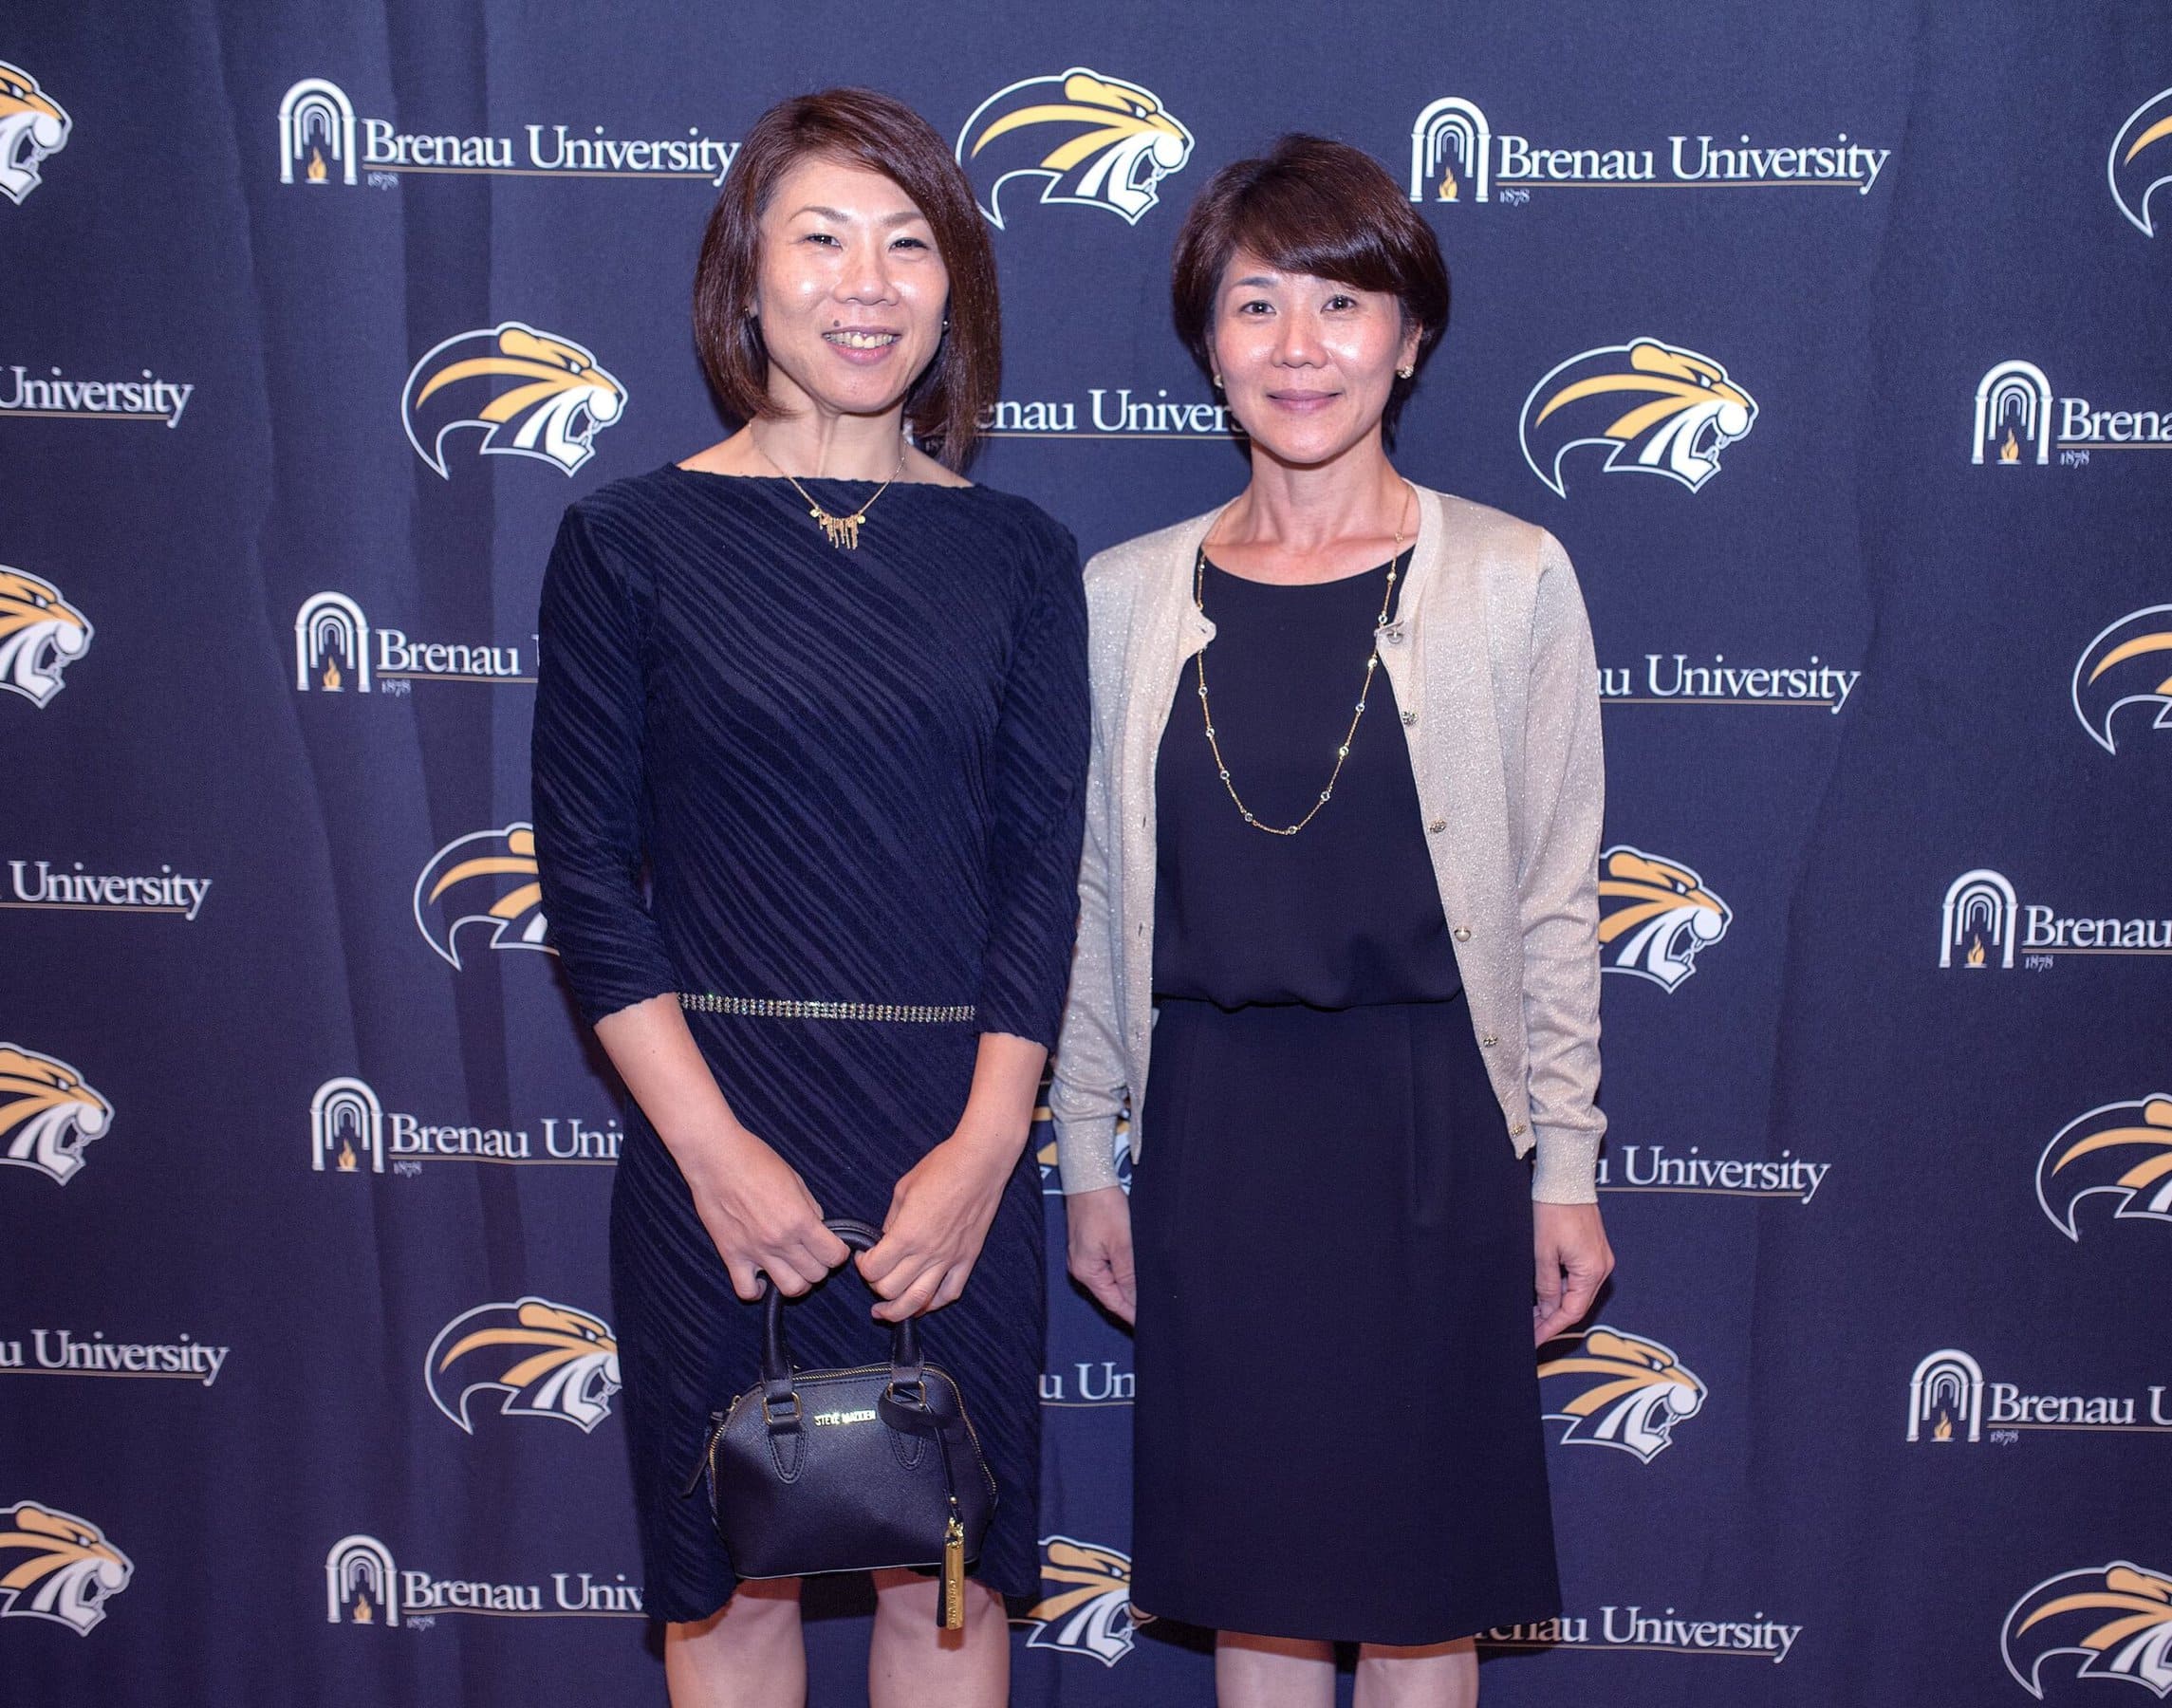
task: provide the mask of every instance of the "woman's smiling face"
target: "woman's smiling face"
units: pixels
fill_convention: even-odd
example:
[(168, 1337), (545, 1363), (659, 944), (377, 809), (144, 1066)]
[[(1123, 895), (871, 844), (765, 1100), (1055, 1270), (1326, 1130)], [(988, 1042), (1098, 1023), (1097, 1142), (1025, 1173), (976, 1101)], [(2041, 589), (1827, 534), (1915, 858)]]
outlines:
[(816, 156), (785, 174), (761, 218), (761, 255), (754, 309), (770, 362), (771, 398), (795, 412), (805, 398), (826, 413), (876, 416), (896, 406), (934, 357), (941, 339), (950, 278), (927, 220), (897, 183), (879, 172)]

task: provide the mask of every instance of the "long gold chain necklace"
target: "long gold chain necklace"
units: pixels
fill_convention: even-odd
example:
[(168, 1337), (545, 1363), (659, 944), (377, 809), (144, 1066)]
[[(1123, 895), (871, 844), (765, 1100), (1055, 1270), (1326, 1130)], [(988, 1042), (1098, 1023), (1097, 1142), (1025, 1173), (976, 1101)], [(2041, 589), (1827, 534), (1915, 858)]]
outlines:
[[(1337, 749), (1334, 765), (1327, 784), (1304, 816), (1293, 824), (1280, 827), (1263, 822), (1242, 802), (1220, 749), (1209, 697), (1204, 667), (1205, 645), (1194, 655), (1206, 737), (1221, 782), (1246, 824), (1269, 834), (1289, 837), (1300, 833), (1329, 801), (1364, 714), (1373, 678), (1381, 662), (1377, 642), (1370, 652), (1350, 724)], [(1386, 623), (1401, 568), (1403, 518), (1408, 514), (1411, 492), (1407, 481), (1405, 501), (1398, 518), (1382, 606), (1375, 624), (1376, 631)], [(1202, 620), (1206, 616), (1203, 600), (1207, 540), (1202, 538), (1197, 556), (1195, 570), (1195, 603)]]
[(865, 521), (868, 510), (901, 474), (907, 448), (901, 443), (898, 465), (892, 475), (855, 511), (846, 515), (833, 514), (818, 504), (801, 484), (756, 445), (755, 449), (793, 488), (808, 506), (809, 514), (820, 526), (834, 548), (857, 549), (860, 526)]

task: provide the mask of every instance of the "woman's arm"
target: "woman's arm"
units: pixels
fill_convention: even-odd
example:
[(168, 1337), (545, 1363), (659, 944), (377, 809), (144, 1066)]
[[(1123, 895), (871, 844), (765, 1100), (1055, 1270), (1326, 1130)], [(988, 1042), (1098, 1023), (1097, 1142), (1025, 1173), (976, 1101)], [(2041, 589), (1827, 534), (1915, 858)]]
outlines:
[(1128, 1200), (1118, 1180), (1114, 1135), (1126, 1090), (1126, 1070), (1119, 1043), (1116, 977), (1110, 953), (1109, 850), (1114, 823), (1103, 718), (1096, 716), (1087, 780), (1084, 848), (1078, 880), (1080, 913), (1078, 938), (1049, 1096), (1067, 1216), (1068, 1272), (1103, 1307), (1126, 1323), (1134, 1320), (1135, 1282)]
[(1606, 1123), (1594, 1102), (1598, 1083), (1599, 988), (1596, 877), (1604, 802), (1604, 766), (1595, 658), (1585, 608), (1568, 555), (1550, 534), (1541, 543), (1524, 738), (1523, 864), (1519, 877), (1529, 1092), (1534, 1139), (1534, 1335), (1541, 1343), (1582, 1320), (1614, 1264), (1595, 1198), (1596, 1152)]
[(678, 980), (640, 889), (643, 853), (644, 706), (641, 658), (648, 619), (645, 590), (613, 561), (577, 508), (566, 513), (546, 576), (539, 628), (541, 650), (531, 764), (539, 881), (550, 936), (581, 1008), (634, 1098), (678, 1162), (740, 1297), (756, 1298), (764, 1272), (787, 1293), (803, 1292), (847, 1254), (793, 1170), (737, 1123), (693, 1039), (677, 1000)]
[(787, 1296), (795, 1296), (819, 1282), (849, 1254), (843, 1241), (822, 1223), (822, 1210), (796, 1172), (768, 1144), (740, 1125), (695, 1042), (675, 993), (647, 999), (602, 1018), (594, 1029), (613, 1065), (681, 1170), (705, 1228), (717, 1247), (737, 1295), (750, 1301), (760, 1296), (759, 1273), (769, 1275)]

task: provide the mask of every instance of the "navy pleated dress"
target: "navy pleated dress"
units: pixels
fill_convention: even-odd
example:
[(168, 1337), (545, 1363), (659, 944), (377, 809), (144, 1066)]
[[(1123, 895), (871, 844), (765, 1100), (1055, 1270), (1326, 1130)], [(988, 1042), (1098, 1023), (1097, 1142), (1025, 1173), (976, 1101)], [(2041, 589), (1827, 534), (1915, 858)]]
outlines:
[[(1532, 1332), (1532, 1229), (1530, 1167), (1515, 1155), (1474, 1031), (1428, 851), (1402, 722), (1388, 678), (1376, 673), (1351, 752), (1322, 812), (1295, 837), (1271, 836), (1243, 822), (1207, 746), (1194, 669), (1185, 667), (1158, 752), (1154, 1054), (1142, 1122), (1153, 1142), (1132, 1176), (1137, 1297), (1133, 1604), (1157, 1617), (1257, 1635), (1418, 1646), (1552, 1616), (1560, 1610)], [(1216, 732), (1235, 789), (1265, 823), (1294, 824), (1319, 797), (1351, 718), (1386, 588), (1387, 567), (1320, 585), (1262, 585), (1208, 566), (1203, 604), (1217, 632), (1204, 654)]]
[[(975, 1009), (972, 1021), (773, 1018), (688, 1011), (688, 1024), (739, 1121), (797, 1169), (825, 1213), (882, 1224), (897, 1179), (956, 1128), (986, 1030), (1054, 1043), (1074, 938), (1088, 725), (1083, 582), (1071, 537), (1030, 503), (987, 489), (896, 484), (869, 511), (856, 551), (832, 548), (785, 480), (711, 475), (672, 466), (604, 487), (567, 511), (545, 578), (533, 755), (534, 822), (545, 913), (582, 1014), (591, 1021), (661, 993)], [(711, 1414), (756, 1381), (761, 1307), (739, 1301), (676, 1163), (638, 1107), (629, 1106), (610, 1219), (612, 1287), (649, 1614), (672, 1623), (703, 1619), (726, 1603), (737, 1581), (700, 1494), (681, 1496)], [(1037, 1590), (1038, 1386), (1044, 1334), (1043, 1213), (1036, 1167), (1022, 1155), (962, 1298), (923, 1322), (926, 1355), (958, 1379), (1000, 1493), (975, 1576), (1006, 1595)], [(863, 1364), (882, 1356), (888, 1337), (858, 1275), (843, 1272), (788, 1310), (792, 1355), (805, 1368)], [(868, 499), (869, 483), (804, 482), (834, 514)]]

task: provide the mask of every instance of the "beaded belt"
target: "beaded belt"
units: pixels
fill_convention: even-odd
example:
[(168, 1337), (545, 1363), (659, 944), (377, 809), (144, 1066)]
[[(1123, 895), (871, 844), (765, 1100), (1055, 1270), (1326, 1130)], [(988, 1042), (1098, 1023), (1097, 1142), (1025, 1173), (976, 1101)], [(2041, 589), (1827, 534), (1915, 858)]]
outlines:
[(679, 993), (679, 1002), (684, 1010), (749, 1017), (885, 1022), (958, 1023), (974, 1021), (977, 1011), (974, 1005), (946, 1006), (842, 1001), (736, 997), (701, 993)]

